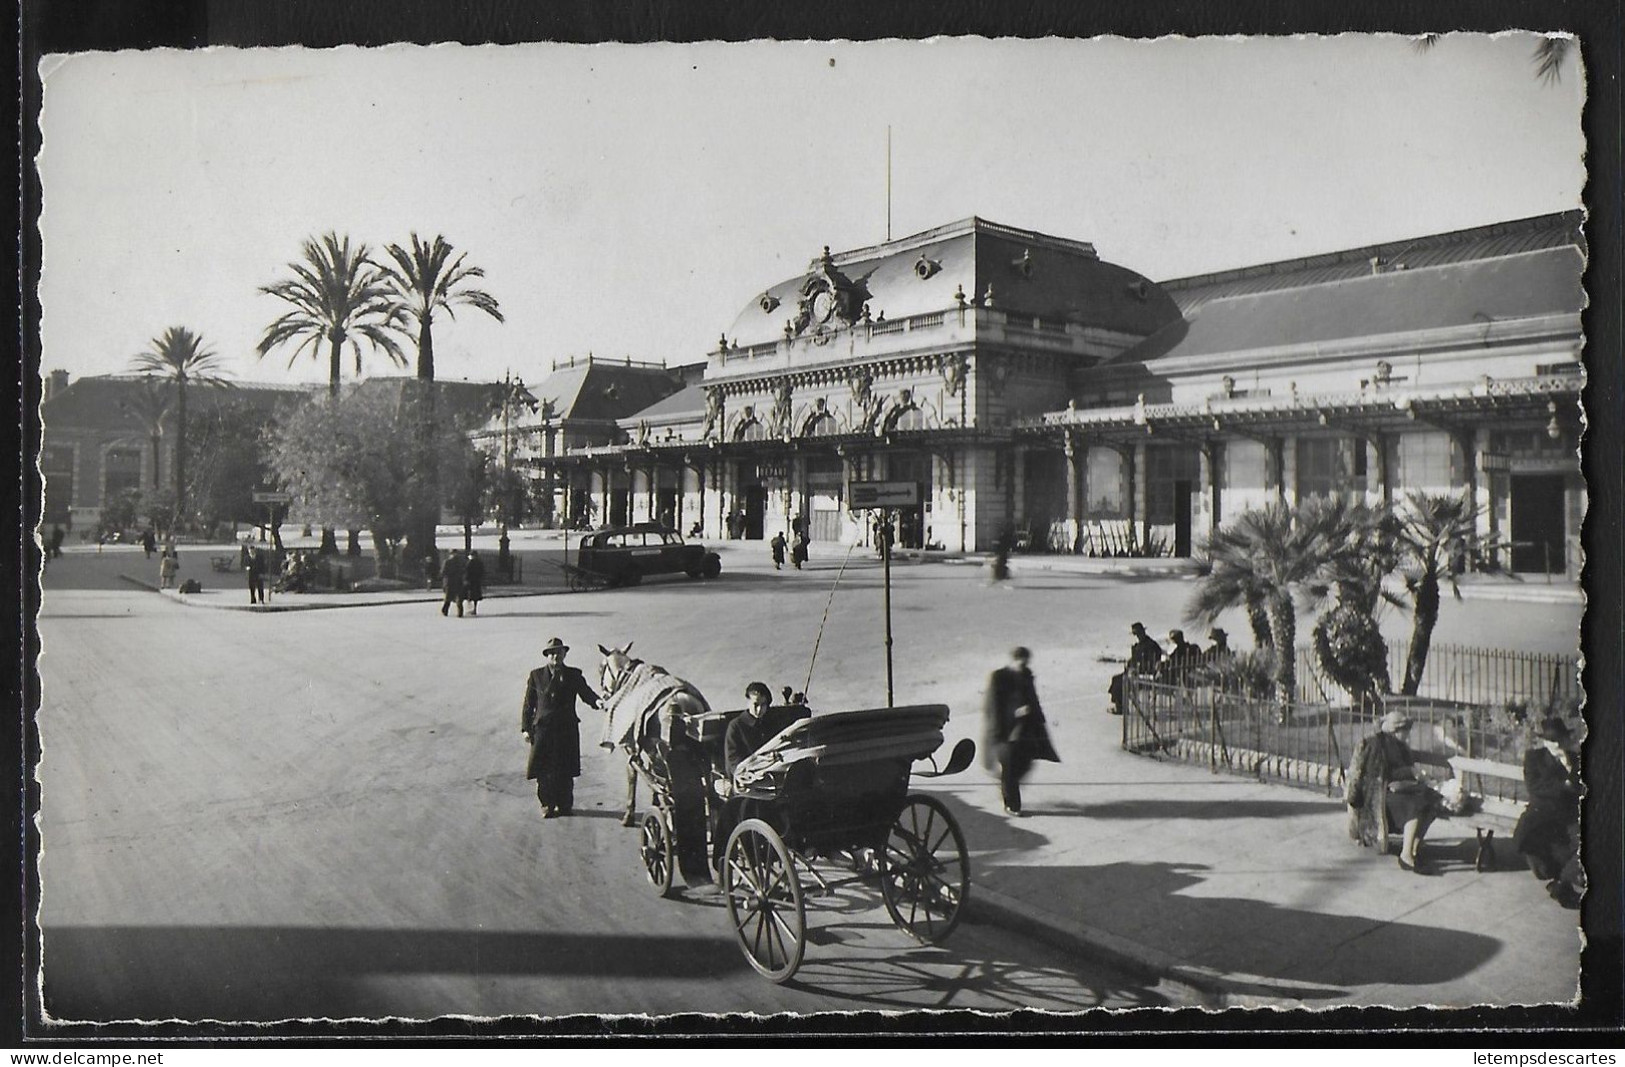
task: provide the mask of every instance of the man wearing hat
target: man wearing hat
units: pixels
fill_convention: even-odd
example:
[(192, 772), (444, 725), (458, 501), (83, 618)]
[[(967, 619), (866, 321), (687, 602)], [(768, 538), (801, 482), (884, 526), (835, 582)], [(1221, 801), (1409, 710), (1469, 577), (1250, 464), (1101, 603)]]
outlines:
[(1108, 691), (1110, 701), (1109, 710), (1112, 714), (1122, 714), (1125, 701), (1123, 692), (1125, 675), (1131, 673), (1137, 675), (1154, 675), (1163, 659), (1163, 649), (1146, 631), (1143, 623), (1136, 621), (1130, 626), (1133, 642), (1125, 670), (1113, 676), (1110, 681)]
[(1209, 665), (1215, 666), (1222, 665), (1230, 660), (1233, 654), (1228, 645), (1227, 634), (1222, 628), (1214, 627), (1208, 633), (1208, 638), (1212, 643), (1203, 654), (1204, 661)]
[(529, 672), (522, 710), (521, 731), (530, 747), (526, 778), (537, 782), (537, 795), (545, 819), (573, 813), (573, 780), (581, 774), (579, 724), (575, 699), (580, 698), (593, 708), (599, 707), (599, 697), (587, 684), (581, 672), (564, 664), (568, 646), (555, 636), (543, 647), (544, 665)]
[(1513, 841), (1537, 877), (1548, 882), (1548, 892), (1567, 907), (1577, 907), (1585, 879), (1578, 858), (1579, 801), (1583, 793), (1578, 762), (1570, 750), (1571, 734), (1562, 718), (1546, 717), (1535, 730), (1535, 742), (1524, 752), (1523, 773), (1529, 802), (1514, 831)]

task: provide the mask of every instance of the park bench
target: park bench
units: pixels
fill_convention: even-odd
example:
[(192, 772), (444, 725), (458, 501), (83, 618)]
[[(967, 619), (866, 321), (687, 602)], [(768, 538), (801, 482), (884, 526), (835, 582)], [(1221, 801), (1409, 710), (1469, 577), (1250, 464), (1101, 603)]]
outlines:
[[(1469, 774), (1521, 783), (1523, 779), (1522, 767), (1493, 760), (1455, 755), (1448, 758), (1448, 762), (1457, 778), (1466, 786)], [(1481, 788), (1474, 793), (1481, 798), (1480, 813), (1495, 819), (1515, 823), (1525, 810), (1526, 802), (1486, 796)]]

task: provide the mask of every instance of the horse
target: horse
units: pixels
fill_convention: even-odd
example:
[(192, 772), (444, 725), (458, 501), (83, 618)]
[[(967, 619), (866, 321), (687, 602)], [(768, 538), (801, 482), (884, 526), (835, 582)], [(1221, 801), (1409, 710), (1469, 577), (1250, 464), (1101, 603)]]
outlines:
[(629, 827), (635, 825), (637, 785), (640, 761), (648, 753), (674, 742), (680, 717), (704, 714), (711, 709), (696, 687), (662, 668), (629, 656), (632, 641), (619, 649), (598, 645), (601, 654), (600, 687), (606, 716), (601, 748), (621, 748), (627, 755), (627, 802), (621, 825)]

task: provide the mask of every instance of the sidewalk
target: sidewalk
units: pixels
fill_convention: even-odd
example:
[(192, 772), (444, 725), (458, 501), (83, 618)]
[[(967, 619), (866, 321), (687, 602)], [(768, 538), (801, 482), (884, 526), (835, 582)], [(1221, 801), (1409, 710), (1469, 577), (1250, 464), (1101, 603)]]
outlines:
[[(1210, 1007), (1468, 1006), (1570, 1002), (1577, 993), (1580, 940), (1577, 913), (1559, 908), (1516, 856), (1508, 832), (1497, 832), (1498, 869), (1480, 874), (1473, 869), (1475, 835), (1467, 824), (1438, 821), (1423, 852), (1441, 874), (1421, 877), (1349, 841), (1341, 798), (1209, 772), (1206, 768), (1127, 754), (1119, 748), (1121, 720), (1103, 711), (1109, 664), (1100, 663), (1074, 693), (1043, 691), (1061, 764), (1039, 764), (1023, 789), (1028, 817), (1013, 819), (1003, 814), (996, 784), (979, 765), (955, 777), (917, 785), (944, 798), (960, 821), (972, 853), (971, 907), (984, 920), (1019, 928), (1185, 990), (1186, 1000)], [(264, 611), (439, 602), (432, 592), (275, 595), (265, 608), (250, 608), (240, 574), (226, 586), (183, 597), (169, 589), (163, 594), (194, 606)], [(765, 544), (723, 542), (724, 576), (772, 573)], [(1160, 574), (1180, 573), (1173, 561), (1100, 561), (1065, 557), (1016, 557), (1015, 570), (1097, 568), (1108, 562), (1161, 566)], [(813, 561), (826, 575), (843, 560), (872, 568), (873, 552), (814, 546)], [(979, 733), (973, 708), (955, 715), (958, 735)], [(496, 587), (488, 595), (546, 595), (555, 589)], [(920, 567), (919, 558), (905, 554), (894, 567)], [(985, 560), (968, 556), (953, 565), (984, 566)]]
[(1121, 720), (1102, 711), (1095, 718), (1055, 723), (1054, 737), (1062, 763), (1038, 765), (1023, 789), (1025, 817), (1005, 816), (995, 783), (975, 769), (941, 787), (974, 850), (972, 900), (990, 919), (1016, 925), (1185, 988), (1205, 1007), (1469, 1006), (1568, 1002), (1577, 995), (1580, 942), (1577, 914), (1555, 904), (1512, 849), (1509, 832), (1497, 832), (1497, 869), (1474, 872), (1475, 834), (1465, 823), (1435, 822), (1422, 854), (1442, 873), (1431, 878), (1401, 871), (1393, 856), (1379, 856), (1348, 839), (1344, 804), (1320, 793), (1211, 773), (1205, 768), (1127, 754), (1117, 747)]

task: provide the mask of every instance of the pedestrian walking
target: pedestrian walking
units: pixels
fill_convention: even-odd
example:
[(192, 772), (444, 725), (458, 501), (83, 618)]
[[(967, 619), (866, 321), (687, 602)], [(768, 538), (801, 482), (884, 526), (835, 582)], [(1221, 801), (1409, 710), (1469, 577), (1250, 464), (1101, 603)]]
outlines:
[(484, 569), (483, 562), (475, 550), (469, 548), (464, 571), (465, 594), (470, 603), (470, 615), (477, 615), (479, 603), (483, 597)]
[(521, 731), (530, 749), (525, 777), (536, 782), (537, 797), (545, 818), (571, 815), (573, 811), (573, 781), (581, 774), (579, 722), (575, 706), (578, 697), (594, 708), (600, 707), (598, 695), (588, 686), (581, 672), (564, 662), (570, 648), (555, 636), (543, 648), (544, 665), (532, 670), (528, 676), (521, 717)]
[(60, 558), (62, 554), (62, 547), (65, 537), (65, 532), (60, 525), (53, 525), (50, 537), (49, 548), (49, 555), (53, 558)]
[(791, 560), (796, 569), (801, 569), (808, 558), (808, 537), (804, 530), (798, 528), (795, 533), (791, 548)]
[(178, 558), (173, 548), (166, 546), (160, 556), (159, 571), (160, 585), (161, 589), (171, 588), (174, 584), (175, 576), (179, 568)]
[(268, 562), (266, 552), (262, 549), (250, 550), (247, 545), (243, 546), (244, 565), (251, 604), (265, 604), (265, 576)]
[(441, 579), (443, 592), (443, 600), (441, 610), (443, 616), (448, 615), (450, 606), (455, 603), (458, 617), (462, 617), (464, 613), (466, 558), (460, 553), (453, 551), (448, 557), (442, 569)]
[(1036, 691), (1035, 680), (1030, 669), (1031, 651), (1019, 645), (1011, 651), (1010, 664), (994, 671), (990, 677), (986, 693), (984, 759), (998, 773), (1004, 810), (1010, 815), (1020, 817), (1023, 813), (1020, 785), (1035, 761), (1060, 762), (1048, 733), (1046, 721)]
[(770, 543), (771, 554), (775, 570), (782, 570), (786, 552), (786, 542), (782, 531), (775, 534)]
[(149, 527), (143, 531), (141, 538), (141, 542), (146, 558), (150, 559), (153, 553), (156, 549), (156, 538), (153, 530)]

